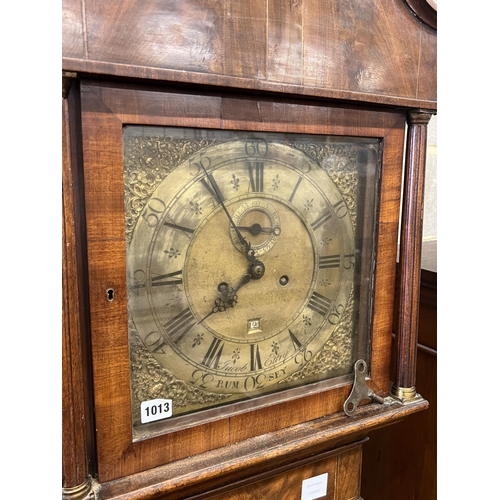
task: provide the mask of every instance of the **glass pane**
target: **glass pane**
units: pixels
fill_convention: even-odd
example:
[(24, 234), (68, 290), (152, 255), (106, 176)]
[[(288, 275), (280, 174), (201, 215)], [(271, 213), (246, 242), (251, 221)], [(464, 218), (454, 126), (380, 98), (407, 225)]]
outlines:
[(372, 139), (235, 131), (129, 126), (124, 128), (124, 172), (130, 355), (134, 438), (167, 431), (175, 420), (193, 425), (222, 407), (241, 411), (300, 395), (303, 388), (325, 390), (353, 371), (354, 360), (368, 357), (370, 330), (377, 183), (381, 149), (380, 141)]

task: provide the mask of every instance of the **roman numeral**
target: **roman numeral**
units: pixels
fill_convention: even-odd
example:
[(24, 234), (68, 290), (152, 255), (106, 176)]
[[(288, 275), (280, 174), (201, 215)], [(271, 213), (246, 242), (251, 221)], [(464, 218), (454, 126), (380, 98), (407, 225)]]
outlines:
[(190, 329), (198, 323), (188, 307), (180, 313), (164, 325), (168, 335), (174, 340), (175, 344), (178, 344)]
[(203, 365), (217, 369), (219, 363), (223, 347), (224, 345), (219, 338), (214, 338), (202, 362)]
[(333, 268), (337, 268), (340, 267), (340, 254), (336, 255), (324, 256), (319, 256), (319, 269)]
[(333, 207), (335, 214), (338, 218), (342, 218), (346, 216), (348, 212), (348, 208), (343, 200), (341, 200), (333, 206)]
[(324, 316), (326, 315), (332, 303), (333, 302), (329, 299), (316, 292), (313, 292), (312, 296), (307, 306), (308, 307), (313, 310)]
[(314, 231), (316, 230), (322, 225), (326, 222), (332, 217), (331, 213), (328, 211), (323, 214), (315, 221), (311, 224), (312, 228)]
[(300, 342), (290, 329), (288, 329), (289, 334), (293, 344), (295, 350), (301, 350), (299, 349), (303, 346), (302, 345)]
[(259, 351), (259, 347), (258, 344), (250, 344), (250, 354), (251, 358), (250, 363), (250, 367), (251, 371), (255, 371), (259, 369), (262, 369), (262, 365)]
[(302, 176), (301, 178), (300, 176), (296, 184), (288, 201), (291, 202), (292, 202), (293, 199), (302, 180)]
[(177, 276), (182, 275), (182, 270), (181, 270), (170, 273), (156, 276), (151, 279), (153, 287), (157, 286), (182, 284), (182, 277), (175, 279), (171, 279)]
[(218, 204), (224, 201), (224, 198), (212, 174), (207, 174), (209, 182), (205, 177), (201, 179), (201, 182)]
[(250, 178), (250, 187), (251, 191), (256, 192), (260, 192), (264, 191), (264, 162), (254, 161), (256, 162), (248, 162), (247, 166)]
[(175, 229), (182, 231), (186, 233), (190, 233), (190, 234), (194, 232), (194, 230), (177, 224), (168, 222), (164, 222), (164, 225), (172, 228)]

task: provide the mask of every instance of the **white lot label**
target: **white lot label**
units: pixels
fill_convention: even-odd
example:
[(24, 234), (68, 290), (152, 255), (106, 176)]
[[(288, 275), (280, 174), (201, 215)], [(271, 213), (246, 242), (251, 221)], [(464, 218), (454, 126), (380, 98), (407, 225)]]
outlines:
[(328, 473), (322, 474), (302, 481), (302, 489), (301, 500), (312, 500), (317, 499), (326, 495), (327, 491)]
[(167, 418), (172, 416), (172, 399), (155, 399), (147, 401), (141, 403), (141, 423), (146, 423)]

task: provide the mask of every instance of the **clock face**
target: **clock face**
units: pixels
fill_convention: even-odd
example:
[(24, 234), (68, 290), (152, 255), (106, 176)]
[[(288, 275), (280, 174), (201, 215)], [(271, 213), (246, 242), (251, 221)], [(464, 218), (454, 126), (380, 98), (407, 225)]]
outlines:
[(139, 436), (147, 421), (139, 406), (160, 400), (169, 410), (166, 422), (186, 414), (191, 416), (222, 405), (251, 403), (255, 406), (265, 396), (281, 393), (291, 397), (307, 385), (327, 381), (332, 382), (352, 372), (354, 360), (366, 355), (369, 335), (374, 215), (379, 142), (365, 139), (350, 140), (330, 137), (130, 126), (124, 129), (125, 205), (127, 240), (127, 278), (134, 428)]

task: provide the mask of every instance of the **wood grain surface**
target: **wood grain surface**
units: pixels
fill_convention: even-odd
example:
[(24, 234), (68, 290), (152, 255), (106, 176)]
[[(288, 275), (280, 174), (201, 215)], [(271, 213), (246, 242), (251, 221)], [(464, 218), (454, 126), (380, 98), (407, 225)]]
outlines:
[[(297, 132), (378, 137), (384, 141), (381, 183), (380, 223), (378, 229), (378, 255), (375, 279), (373, 332), (371, 346), (371, 386), (378, 395), (386, 396), (389, 389), (389, 370), (396, 262), (400, 186), (405, 114), (400, 112), (366, 111), (347, 106), (338, 107), (295, 101), (262, 99), (227, 95), (162, 92), (157, 89), (144, 90), (133, 85), (115, 87), (110, 84), (82, 82), (83, 141), (89, 270), (90, 319), (92, 327), (93, 367), (99, 472), (100, 481), (105, 481), (171, 462), (341, 411), (350, 390), (350, 383), (321, 392), (308, 391), (299, 403), (288, 401), (229, 417), (222, 415), (219, 420), (155, 438), (131, 443), (127, 308), (125, 273), (125, 252), (122, 156), (122, 124), (205, 126), (217, 128)], [(114, 290), (115, 298), (112, 302), (107, 301), (106, 292), (110, 287)]]
[[(233, 489), (233, 500), (246, 500), (250, 491), (268, 498), (287, 487), (296, 489), (306, 475), (320, 473), (325, 463), (334, 476), (334, 500), (360, 499), (359, 484), (362, 445), (353, 443), (380, 428), (408, 418), (410, 427), (429, 405), (425, 400), (406, 405), (363, 404), (351, 419), (342, 414), (342, 405), (352, 387), (347, 382), (323, 392), (306, 394), (299, 405), (286, 401), (134, 443), (130, 426), (130, 401), (124, 234), (122, 126), (126, 124), (197, 127), (378, 137), (384, 145), (375, 283), (370, 388), (383, 397), (389, 389), (395, 280), (405, 120), (410, 109), (437, 110), (437, 34), (431, 18), (417, 16), (410, 10), (422, 0), (186, 0), (122, 0), (62, 0), (62, 70), (74, 72), (81, 83), (82, 110), (80, 123), (80, 94), (72, 86), (63, 105), (63, 487), (82, 485), (92, 473), (99, 480), (102, 500), (203, 499), (222, 500)], [(404, 384), (424, 379), (435, 367), (430, 357), (436, 343), (421, 335), (427, 346), (415, 352), (418, 300), (414, 292), (403, 305), (407, 333), (398, 338), (397, 382)], [(383, 468), (386, 461), (370, 477), (386, 478), (388, 473), (398, 474), (393, 498), (412, 482), (399, 461), (396, 473)], [(423, 456), (415, 451), (412, 464), (427, 471), (436, 465), (432, 447), (428, 443)], [(416, 442), (402, 426), (402, 434), (389, 439), (400, 452)], [(410, 262), (407, 277), (418, 290), (417, 261)], [(422, 132), (415, 140), (415, 158), (425, 150)], [(435, 386), (417, 385), (423, 396), (433, 398)], [(421, 485), (419, 498), (431, 498), (432, 491)], [(423, 174), (420, 160), (414, 159), (409, 168)], [(418, 241), (418, 228), (413, 227), (409, 241)], [(381, 442), (376, 440), (378, 457), (385, 457)], [(115, 300), (107, 301), (107, 290), (112, 288)], [(431, 430), (425, 436), (426, 443), (436, 438)], [(424, 294), (423, 308), (433, 296)], [(421, 324), (432, 324), (420, 315)]]
[[(228, 490), (223, 493), (213, 496), (206, 496), (207, 500), (253, 500), (257, 499), (276, 500), (282, 500), (286, 491), (287, 500), (298, 500), (302, 499), (303, 481), (325, 475), (326, 491), (324, 498), (329, 498), (337, 500), (358, 500), (360, 492), (362, 453), (363, 440), (354, 445), (343, 447), (336, 451), (321, 455), (303, 465), (298, 465), (281, 473), (277, 471), (270, 477), (261, 479), (257, 476), (255, 480), (236, 489)], [(197, 495), (192, 499), (201, 500), (201, 496)]]
[(215, 450), (192, 456), (148, 470), (106, 482), (101, 485), (100, 493), (102, 500), (136, 500), (153, 498), (165, 500), (198, 499), (210, 497), (200, 492), (210, 492), (220, 488), (226, 490), (240, 481), (249, 482), (256, 478), (281, 470), (289, 470), (301, 463), (314, 462), (316, 458), (364, 438), (370, 431), (395, 423), (428, 407), (428, 403), (423, 400), (410, 405), (384, 405), (370, 404), (358, 408), (356, 416), (350, 419), (339, 413), (284, 429), (263, 436), (259, 436)]
[[(421, 275), (416, 381), (417, 391), (429, 402), (429, 407), (426, 411), (410, 416), (396, 425), (377, 430), (370, 434), (370, 438), (363, 449), (362, 492), (366, 499), (383, 500), (390, 498), (401, 500), (437, 500), (437, 361), (437, 273), (423, 269)], [(434, 249), (430, 248), (434, 259), (432, 267), (436, 265)], [(424, 247), (423, 260), (428, 261)]]
[(63, 210), (62, 219), (62, 258), (62, 293), (63, 297), (62, 322), (62, 366), (64, 375), (62, 379), (62, 479), (63, 487), (74, 487), (85, 482), (90, 474), (95, 472), (94, 430), (90, 360), (87, 289), (85, 276), (86, 270), (86, 261), (84, 243), (84, 215), (82, 189), (81, 153), (74, 138), (80, 134), (77, 117), (74, 112), (78, 107), (78, 89), (71, 88), (68, 97), (62, 98), (62, 206)]
[(395, 329), (396, 333), (395, 368), (394, 384), (399, 388), (415, 388), (420, 287), (423, 211), (427, 129), (427, 125), (432, 115), (430, 113), (414, 111), (409, 113), (408, 126), (408, 136), (405, 163), (405, 178), (401, 219), (401, 241), (399, 262), (400, 278), (398, 285), (398, 296), (397, 313)]
[(63, 0), (63, 69), (83, 73), (201, 84), (380, 103), (436, 109), (436, 31), (418, 19), (403, 0), (351, 0), (256, 0), (241, 2), (213, 0), (152, 0), (145, 2), (126, 0), (119, 2), (96, 0)]

